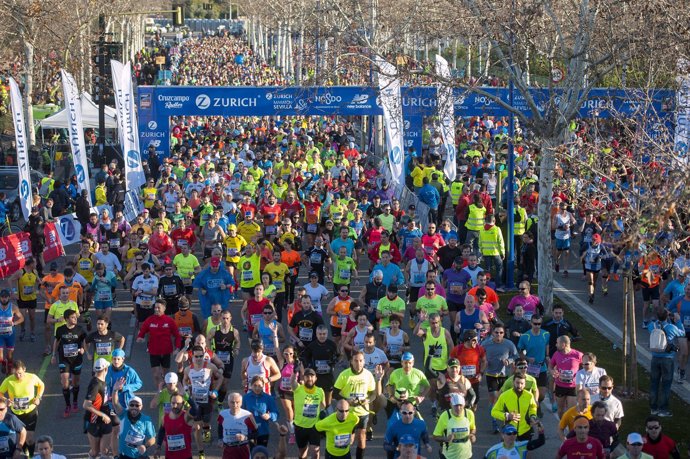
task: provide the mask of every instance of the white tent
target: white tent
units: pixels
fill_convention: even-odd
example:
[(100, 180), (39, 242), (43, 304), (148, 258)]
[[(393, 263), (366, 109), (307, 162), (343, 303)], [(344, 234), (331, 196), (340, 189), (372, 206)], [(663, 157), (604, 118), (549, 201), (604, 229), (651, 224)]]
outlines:
[[(83, 123), (83, 128), (99, 128), (98, 106), (87, 92), (81, 92), (81, 100)], [(39, 122), (42, 129), (60, 129), (69, 127), (67, 111), (63, 109)], [(116, 111), (113, 107), (105, 106), (105, 127), (109, 129), (117, 129), (117, 122)]]

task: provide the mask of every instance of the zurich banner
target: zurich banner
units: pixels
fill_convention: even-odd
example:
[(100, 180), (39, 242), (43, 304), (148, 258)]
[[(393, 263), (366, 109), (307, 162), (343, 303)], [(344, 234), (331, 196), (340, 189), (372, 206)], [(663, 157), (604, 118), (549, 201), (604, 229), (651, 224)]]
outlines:
[[(168, 156), (170, 148), (170, 118), (178, 116), (268, 116), (291, 115), (337, 115), (346, 116), (383, 115), (378, 88), (368, 87), (234, 87), (139, 86), (138, 92), (139, 139), (142, 152), (152, 145), (160, 156)], [(592, 89), (578, 111), (581, 118), (622, 116), (630, 117), (651, 111), (661, 118), (673, 111), (675, 93), (669, 90), (638, 91), (640, 90)], [(404, 126), (417, 131), (416, 136), (404, 128), (404, 142), (407, 151), (411, 146), (421, 153), (421, 120), (425, 117), (440, 115), (436, 87), (401, 87)], [(509, 116), (509, 92), (508, 88), (478, 88), (470, 90), (455, 88), (453, 92), (455, 117), (486, 116)], [(532, 88), (531, 93), (535, 108), (540, 114), (559, 103), (559, 90)], [(527, 117), (532, 117), (532, 109), (525, 98), (517, 90), (514, 94), (513, 107)]]

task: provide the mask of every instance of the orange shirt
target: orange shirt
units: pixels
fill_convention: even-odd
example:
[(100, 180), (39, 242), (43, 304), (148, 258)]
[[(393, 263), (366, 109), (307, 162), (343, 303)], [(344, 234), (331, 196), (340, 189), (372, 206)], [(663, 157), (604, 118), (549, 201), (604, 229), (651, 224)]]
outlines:
[[(485, 301), (492, 304), (498, 303), (499, 301), (498, 295), (496, 293), (493, 289), (487, 286), (483, 287), (487, 295), (486, 299)], [(479, 287), (474, 287), (468, 291), (468, 293), (476, 298), (477, 295), (476, 292)]]
[(478, 382), (478, 376), (481, 366), (481, 361), (486, 357), (486, 352), (482, 346), (478, 345), (474, 348), (470, 347), (465, 347), (464, 344), (460, 344), (451, 349), (450, 358), (455, 358), (459, 360), (461, 367), (461, 374), (469, 379), (472, 384)]
[(334, 327), (338, 328), (342, 328), (346, 324), (347, 318), (350, 313), (350, 306), (352, 299), (348, 295), (348, 298), (344, 300), (340, 299), (340, 297), (337, 297), (338, 301), (334, 304), (334, 313), (331, 317), (330, 323)]
[(49, 309), (52, 303), (56, 301), (59, 298), (57, 296), (53, 296), (54, 290), (57, 285), (64, 282), (64, 274), (58, 273), (54, 275), (50, 274), (44, 276), (42, 280), (41, 289), (46, 300), (45, 305), (45, 309)]
[[(83, 293), (83, 289), (81, 285), (77, 282), (73, 281), (72, 285), (68, 287), (70, 288), (69, 295), (69, 300), (76, 302), (78, 304), (80, 299), (82, 298)], [(60, 298), (59, 297), (60, 288), (66, 283), (62, 282), (55, 286), (51, 295), (56, 299)]]
[[(641, 282), (650, 288), (656, 287), (660, 284), (661, 276), (663, 269), (662, 260), (658, 257), (653, 257), (649, 256), (646, 260), (641, 260), (638, 265), (641, 276)], [(651, 277), (651, 282), (649, 281), (649, 277)], [(648, 277), (648, 273), (651, 275)]]
[(300, 253), (294, 250), (284, 250), (281, 254), (281, 262), (285, 263), (289, 267), (291, 271), (291, 275), (297, 275), (297, 268), (301, 262), (301, 257)]

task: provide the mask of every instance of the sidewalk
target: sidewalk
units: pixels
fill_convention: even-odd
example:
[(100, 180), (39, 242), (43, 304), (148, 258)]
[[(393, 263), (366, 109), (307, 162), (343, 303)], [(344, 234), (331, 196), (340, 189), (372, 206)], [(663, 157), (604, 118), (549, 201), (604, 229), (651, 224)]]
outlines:
[[(622, 331), (620, 327), (613, 323), (580, 298), (574, 293), (572, 287), (570, 290), (561, 284), (558, 280), (554, 280), (554, 295), (559, 297), (563, 302), (567, 304), (584, 319), (597, 328), (617, 347), (622, 348)], [(638, 327), (637, 351), (638, 365), (643, 368), (648, 372), (651, 364), (651, 354), (648, 349), (647, 338), (649, 334)], [(690, 404), (690, 386), (688, 383), (682, 384), (677, 382), (675, 372), (672, 390), (675, 393), (686, 402)], [(586, 296), (583, 288), (583, 298)]]

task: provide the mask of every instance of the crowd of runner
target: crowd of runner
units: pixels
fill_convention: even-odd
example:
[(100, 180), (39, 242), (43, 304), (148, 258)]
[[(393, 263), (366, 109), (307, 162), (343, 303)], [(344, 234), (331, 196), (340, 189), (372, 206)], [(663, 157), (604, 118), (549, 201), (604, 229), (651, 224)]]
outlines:
[[(382, 442), (389, 457), (416, 458), (438, 446), (444, 458), (537, 456), (546, 439), (541, 419), (549, 410), (557, 414), (562, 442), (557, 457), (608, 457), (626, 449), (628, 457), (680, 457), (674, 441), (661, 432), (661, 419), (671, 416), (667, 391), (652, 392), (650, 417), (629, 421), (647, 430), (618, 438), (624, 416), (622, 403), (612, 392), (615, 383), (557, 304), (547, 318), (539, 297), (531, 293), (535, 278), (539, 151), (525, 142), (518, 146), (515, 210), (518, 295), (505, 297), (506, 211), (498, 202), (505, 120), (482, 116), (462, 121), (457, 130), (460, 161), (457, 181), (446, 183), (433, 127), (424, 132), (428, 148), (406, 162), (408, 185), (431, 210), (424, 228), (413, 204), (403, 208), (382, 173), (384, 167), (354, 143), (356, 124), (333, 117), (211, 118), (174, 117), (170, 157), (162, 159), (149, 155), (141, 198), (145, 210), (132, 222), (125, 221), (122, 204), (122, 171), (117, 163), (105, 164), (95, 176), (96, 194), (113, 212), (90, 213), (84, 196), (64, 198), (66, 187), (47, 178), (38, 191), (29, 225), (34, 259), (10, 278), (11, 288), (0, 291), (0, 358), (6, 377), (0, 387), (0, 457), (11, 457), (16, 450), (49, 458), (54, 444), (49, 437), (34, 438), (45, 383), (12, 356), (15, 345), (30, 347), (43, 332), (46, 345), (44, 352), (58, 368), (64, 403), (63, 417), (83, 416), (90, 457), (118, 455), (124, 459), (161, 455), (174, 459), (203, 458), (215, 442), (226, 459), (275, 457), (351, 457), (363, 458), (369, 442)], [(646, 306), (670, 303), (670, 309), (644, 309), (652, 336), (659, 323), (679, 347), (679, 380), (684, 380), (687, 348), (680, 336), (690, 321), (690, 287), (684, 287), (690, 256), (669, 249), (669, 234), (656, 236), (644, 253), (627, 243), (619, 202), (586, 204), (576, 197), (582, 188), (566, 168), (555, 187), (553, 213), (555, 271), (566, 276), (581, 268), (594, 302), (599, 276), (601, 293), (627, 269), (635, 266)], [(203, 39), (183, 44), (176, 82), (183, 84), (276, 84), (277, 73), (254, 61), (229, 38), (223, 54)], [(42, 225), (72, 206), (83, 226), (79, 253), (48, 264), (42, 260)], [(145, 342), (151, 368), (135, 368), (126, 363), (124, 325), (111, 320), (122, 289), (131, 294), (138, 342)], [(472, 451), (478, 436), (501, 434), (489, 451)], [(145, 400), (141, 374), (150, 370), (157, 394)], [(475, 411), (491, 411), (491, 426), (477, 426)], [(373, 425), (386, 421), (385, 438), (373, 438)], [(46, 310), (43, 330), (37, 319), (37, 307)], [(50, 210), (60, 198), (68, 202), (58, 213)], [(415, 343), (423, 346), (421, 360), (411, 352)], [(244, 68), (237, 67), (238, 54), (245, 54)], [(661, 358), (676, 357), (664, 349)]]

